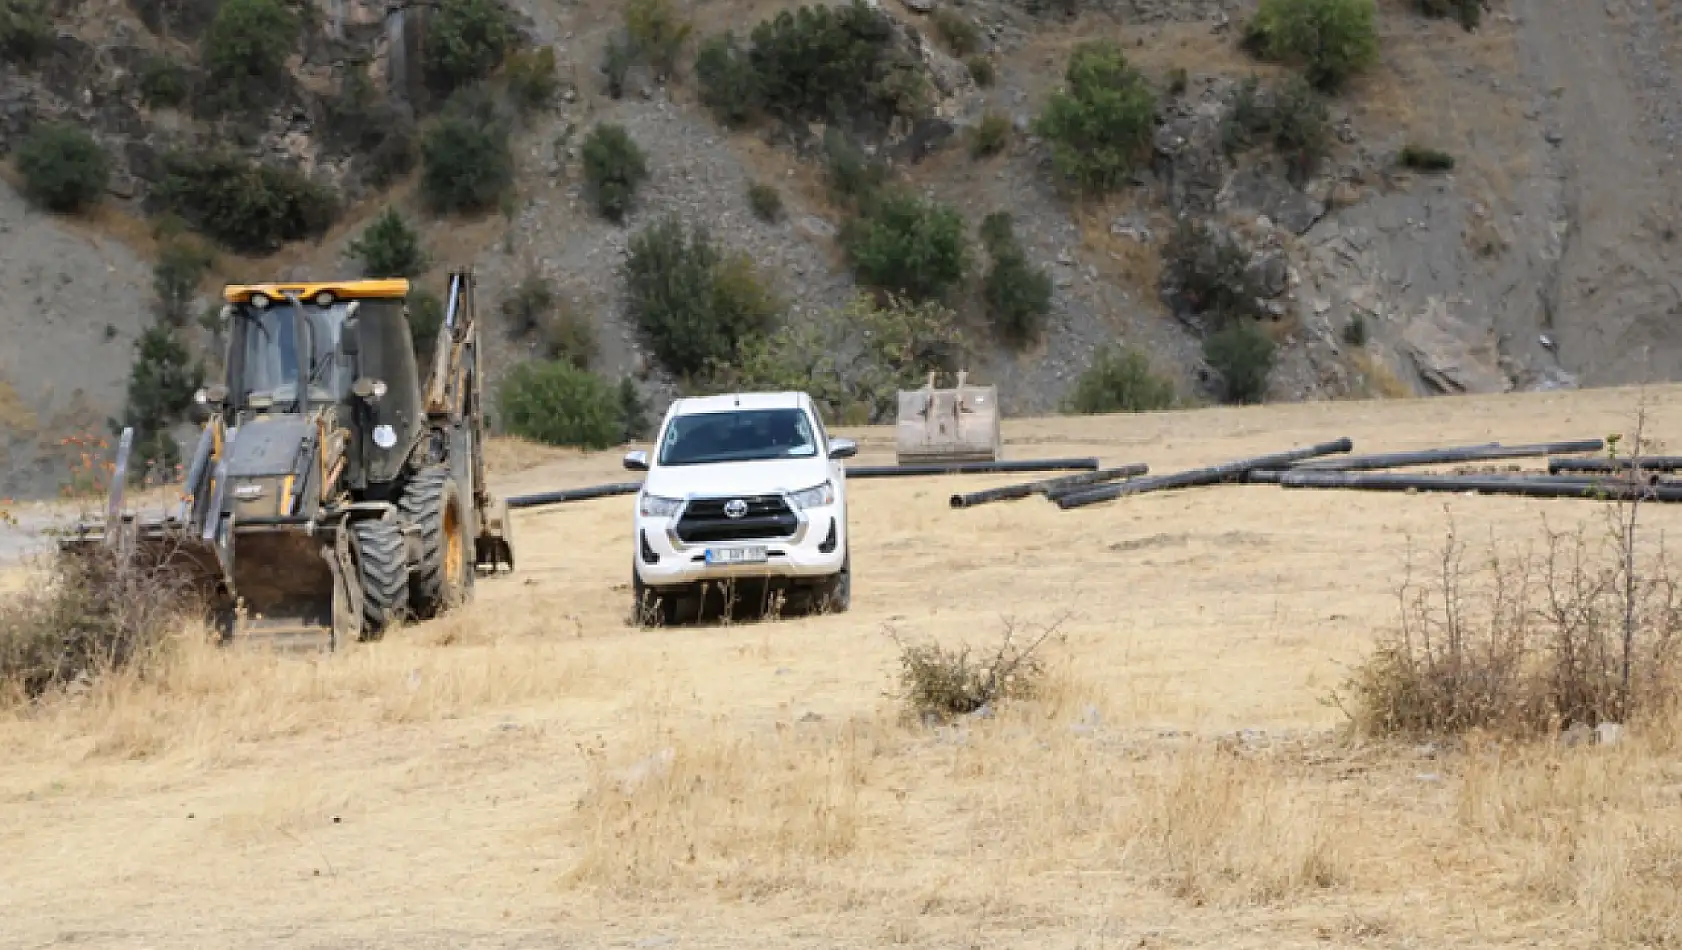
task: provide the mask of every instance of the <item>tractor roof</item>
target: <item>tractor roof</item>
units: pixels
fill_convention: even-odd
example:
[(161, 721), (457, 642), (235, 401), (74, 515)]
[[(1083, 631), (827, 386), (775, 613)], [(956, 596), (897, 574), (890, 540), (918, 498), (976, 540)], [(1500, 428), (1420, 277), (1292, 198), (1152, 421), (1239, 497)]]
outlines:
[(317, 282), (295, 282), (227, 285), (224, 289), (224, 299), (230, 303), (245, 303), (254, 293), (263, 293), (277, 302), (283, 301), (285, 293), (295, 293), (301, 301), (308, 301), (322, 291), (329, 291), (335, 298), (348, 300), (376, 298), (399, 299), (406, 297), (410, 289), (410, 282), (404, 278), (389, 279), (348, 280)]

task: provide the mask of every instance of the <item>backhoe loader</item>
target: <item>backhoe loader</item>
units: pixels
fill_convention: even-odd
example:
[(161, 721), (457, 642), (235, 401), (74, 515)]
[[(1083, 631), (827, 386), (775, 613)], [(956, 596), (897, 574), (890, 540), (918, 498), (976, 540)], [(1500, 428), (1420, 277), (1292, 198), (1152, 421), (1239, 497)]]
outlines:
[(409, 281), (394, 279), (230, 285), (225, 288), (223, 314), (229, 330), (225, 380), (195, 394), (205, 425), (188, 464), (177, 511), (146, 521), (122, 510), (129, 432), (120, 440), (104, 520), (81, 525), (60, 543), (67, 553), (93, 545), (126, 546), (155, 564), (165, 561), (189, 572), (223, 642), (325, 650), (380, 636), (395, 622), (433, 617), (470, 596), (476, 572), (513, 568), (512, 536), (505, 504), (488, 494), (485, 482), (479, 341), (471, 270), (451, 271), (445, 312), (428, 375), (420, 379), (408, 316)]

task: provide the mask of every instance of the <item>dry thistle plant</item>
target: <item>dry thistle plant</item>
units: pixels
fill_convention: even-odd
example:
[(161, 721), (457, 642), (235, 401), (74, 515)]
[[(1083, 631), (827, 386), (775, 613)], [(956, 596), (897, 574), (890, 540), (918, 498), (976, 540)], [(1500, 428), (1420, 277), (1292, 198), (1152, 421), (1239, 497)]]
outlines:
[(951, 650), (937, 643), (907, 644), (891, 626), (884, 629), (900, 648), (900, 696), (910, 717), (922, 721), (947, 721), (953, 717), (994, 709), (1002, 702), (1036, 696), (1046, 677), (1046, 667), (1036, 651), (1061, 628), (1062, 618), (1048, 625), (1036, 635), (1023, 636), (1015, 619), (1005, 618), (1003, 633), (996, 648), (978, 656), (967, 643)]

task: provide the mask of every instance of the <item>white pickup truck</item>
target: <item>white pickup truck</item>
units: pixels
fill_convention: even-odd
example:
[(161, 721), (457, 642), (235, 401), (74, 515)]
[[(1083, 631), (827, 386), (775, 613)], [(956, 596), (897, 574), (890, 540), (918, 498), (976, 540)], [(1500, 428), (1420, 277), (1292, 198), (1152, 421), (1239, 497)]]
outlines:
[(810, 398), (802, 392), (732, 394), (675, 400), (662, 420), (653, 454), (634, 450), (624, 457), (624, 468), (647, 473), (635, 503), (633, 579), (637, 618), (674, 622), (686, 607), (696, 607), (707, 582), (730, 579), (763, 581), (788, 591), (795, 604), (827, 613), (845, 611), (850, 605), (850, 565), (844, 460), (857, 454), (856, 442), (829, 437)]

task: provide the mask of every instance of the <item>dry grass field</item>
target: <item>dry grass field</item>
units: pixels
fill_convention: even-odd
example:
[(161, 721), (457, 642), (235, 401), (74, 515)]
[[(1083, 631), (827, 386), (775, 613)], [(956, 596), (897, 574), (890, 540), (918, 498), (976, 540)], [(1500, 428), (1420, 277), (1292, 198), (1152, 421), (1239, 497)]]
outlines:
[[(847, 615), (648, 631), (628, 627), (629, 497), (524, 511), (517, 516), (518, 573), (482, 583), (464, 611), (340, 655), (270, 659), (189, 647), (152, 679), (107, 681), (80, 695), (0, 717), (0, 947), (719, 947), (1162, 948), (1682, 946), (1682, 729), (1649, 726), (1610, 746), (1379, 743), (1340, 736), (1344, 715), (1324, 701), (1397, 617), (1396, 592), (1410, 541), (1428, 556), (1453, 518), (1464, 539), (1515, 543), (1603, 513), (1595, 503), (1228, 487), (1159, 493), (1064, 513), (1038, 498), (954, 512), (946, 495), (1010, 477), (855, 481), (854, 607)], [(1429, 400), (1331, 403), (1007, 422), (1007, 456), (1098, 454), (1105, 462), (1147, 461), (1157, 473), (1349, 435), (1360, 452), (1474, 442), (1590, 438), (1631, 429), (1635, 391), (1596, 391)], [(988, 646), (1010, 625), (1028, 633), (1056, 623), (1041, 696), (939, 728), (902, 721), (895, 700), (899, 637)], [(581, 455), (503, 446), (500, 493), (623, 480), (615, 453)], [(1649, 390), (1649, 435), (1682, 432), (1682, 387)], [(859, 429), (865, 462), (891, 458), (891, 432)], [(1682, 512), (1649, 505), (1648, 526), (1674, 530)]]

